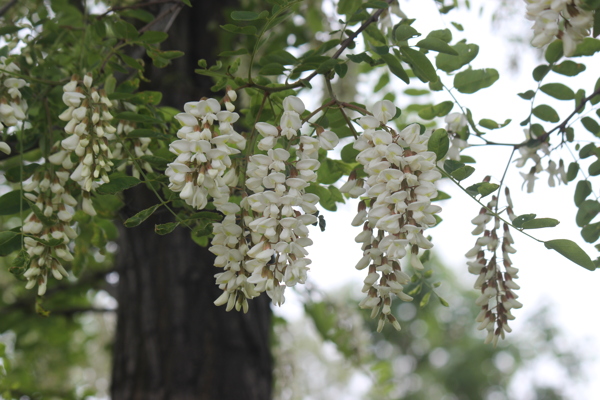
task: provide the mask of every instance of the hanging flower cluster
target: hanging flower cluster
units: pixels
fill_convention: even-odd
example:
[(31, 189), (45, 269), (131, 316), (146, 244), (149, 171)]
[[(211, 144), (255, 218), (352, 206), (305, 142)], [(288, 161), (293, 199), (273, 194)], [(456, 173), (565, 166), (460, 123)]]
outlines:
[(566, 56), (573, 55), (578, 44), (586, 37), (590, 35), (590, 30), (594, 23), (594, 12), (585, 10), (581, 8), (582, 0), (524, 0), (527, 4), (527, 11), (526, 18), (533, 21), (534, 38), (532, 40), (532, 45), (536, 47), (542, 47), (551, 42), (556, 38), (563, 40), (563, 51)]
[[(544, 170), (542, 162), (542, 157), (550, 155), (549, 143), (545, 141), (532, 145), (527, 144), (519, 147), (520, 157), (515, 160), (516, 166), (520, 168), (524, 167), (528, 160), (532, 160), (534, 164), (527, 173), (519, 172), (524, 179), (523, 187), (527, 186), (527, 193), (533, 193), (535, 182), (538, 178), (537, 174)], [(567, 175), (565, 169), (564, 162), (561, 158), (558, 164), (552, 160), (548, 161), (548, 166), (545, 170), (549, 174), (548, 183), (550, 187), (554, 187), (556, 183), (555, 179), (560, 183), (567, 184)], [(530, 143), (537, 138), (529, 129), (525, 129), (526, 142)], [(537, 153), (541, 151), (541, 155)]]
[(373, 115), (362, 117), (358, 122), (365, 130), (355, 142), (354, 148), (360, 151), (356, 159), (363, 165), (367, 180), (350, 179), (340, 190), (354, 197), (362, 196), (367, 198), (360, 201), (357, 214), (351, 224), (355, 226), (363, 226), (363, 231), (356, 237), (356, 241), (362, 244), (363, 256), (355, 267), (360, 270), (368, 268), (368, 274), (364, 282), (363, 292), (368, 293), (359, 306), (372, 309), (372, 318), (379, 316), (378, 331), (382, 330), (385, 323), (390, 321), (397, 330), (401, 326), (391, 312), (393, 294), (406, 302), (413, 299), (403, 292), (404, 285), (410, 282), (410, 277), (402, 270), (401, 260), (410, 254), (410, 265), (417, 270), (423, 268), (419, 258), (419, 249), (430, 249), (433, 244), (423, 235), (424, 230), (436, 224), (435, 214), (442, 210), (439, 206), (431, 204), (431, 199), (438, 195), (434, 182), (442, 177), (436, 169), (436, 155), (427, 149), (430, 132), (422, 133), (419, 124), (410, 125), (399, 133), (386, 125), (396, 112), (396, 107), (390, 102), (385, 100), (376, 103), (371, 111)]
[[(505, 338), (505, 332), (512, 332), (507, 320), (514, 320), (511, 309), (521, 308), (522, 304), (517, 300), (518, 296), (514, 291), (521, 287), (513, 281), (518, 278), (518, 269), (512, 266), (510, 255), (517, 251), (511, 246), (514, 242), (510, 233), (508, 224), (503, 223), (503, 234), (501, 238), (497, 235), (501, 225), (500, 217), (489, 210), (496, 210), (498, 200), (495, 195), (486, 207), (482, 207), (478, 216), (471, 221), (476, 227), (471, 234), (478, 236), (475, 246), (464, 256), (475, 259), (467, 263), (469, 272), (478, 276), (474, 285), (475, 289), (479, 289), (481, 294), (476, 301), (481, 310), (476, 320), (479, 324), (477, 329), (489, 332), (484, 342), (496, 345), (499, 338)], [(511, 221), (515, 218), (512, 201), (507, 187), (505, 193), (508, 205), (506, 211)], [(496, 253), (501, 249), (501, 256)], [(491, 228), (487, 227), (490, 222), (492, 224)]]
[[(6, 127), (15, 126), (20, 122), (25, 120), (28, 108), (26, 100), (22, 98), (22, 94), (20, 89), (28, 85), (26, 81), (22, 79), (13, 77), (13, 74), (20, 72), (20, 68), (12, 62), (8, 62), (7, 57), (0, 57), (0, 132)], [(10, 147), (5, 141), (0, 141), (0, 151), (10, 155), (11, 151)]]
[[(184, 105), (185, 113), (178, 114), (175, 118), (181, 123), (182, 127), (177, 133), (179, 139), (171, 143), (170, 151), (178, 156), (169, 166), (165, 172), (170, 181), (169, 188), (175, 192), (179, 192), (182, 199), (191, 206), (197, 209), (205, 208), (211, 196), (216, 206), (220, 211), (219, 206), (228, 202), (230, 193), (230, 186), (235, 186), (238, 180), (235, 170), (232, 166), (231, 155), (238, 154), (246, 146), (246, 139), (234, 130), (233, 124), (239, 119), (239, 115), (233, 112), (234, 108), (230, 101), (225, 102), (230, 105), (224, 111), (217, 100), (212, 98), (201, 100), (197, 102), (189, 102)], [(236, 96), (235, 91), (229, 91), (228, 99), (235, 100)]]
[[(293, 95), (283, 99), (283, 112), (277, 127), (260, 121), (254, 128), (261, 137), (257, 144), (260, 153), (250, 155), (246, 161), (235, 166), (229, 156), (245, 148), (246, 140), (235, 131), (232, 125), (239, 118), (232, 103), (236, 97), (234, 91), (229, 91), (224, 100), (227, 111), (220, 111), (219, 101), (212, 99), (205, 99), (198, 103), (186, 103), (186, 113), (176, 116), (183, 126), (178, 133), (180, 140), (173, 143), (170, 150), (179, 156), (167, 169), (171, 189), (180, 193), (180, 197), (194, 208), (201, 209), (205, 207), (209, 197), (213, 198), (216, 209), (225, 215), (223, 221), (213, 224), (214, 237), (209, 250), (216, 255), (215, 265), (225, 270), (216, 275), (216, 282), (224, 292), (214, 303), (218, 305), (227, 305), (227, 311), (234, 309), (248, 311), (248, 300), (265, 291), (277, 305), (283, 304), (285, 287), (305, 282), (310, 261), (306, 249), (312, 242), (308, 237), (307, 226), (318, 221), (316, 216), (318, 196), (305, 192), (305, 188), (317, 178), (316, 172), (319, 167), (318, 152), (320, 148), (331, 149), (340, 141), (333, 132), (319, 130), (316, 137), (300, 133), (303, 123), (301, 116), (305, 109), (303, 102)], [(231, 187), (242, 197), (240, 205), (229, 202)], [(243, 188), (236, 188), (238, 179), (237, 166), (243, 179)], [(190, 119), (190, 114), (197, 111), (197, 115)]]
[[(73, 77), (71, 81), (63, 87), (63, 102), (69, 107), (58, 117), (67, 123), (64, 129), (68, 136), (53, 147), (57, 151), (48, 158), (52, 164), (61, 165), (66, 170), (71, 171), (70, 178), (81, 186), (83, 193), (83, 200), (82, 205), (83, 211), (92, 216), (97, 215), (91, 201), (90, 192), (102, 183), (109, 182), (108, 174), (113, 166), (110, 138), (114, 138), (116, 128), (109, 123), (113, 118), (109, 110), (113, 105), (103, 91), (99, 91), (92, 86), (93, 80), (90, 75), (86, 75), (83, 80), (83, 85), (79, 85), (77, 77)], [(78, 159), (75, 163), (71, 156), (74, 152)]]
[(46, 290), (49, 271), (58, 280), (69, 276), (61, 263), (73, 261), (73, 257), (68, 246), (71, 240), (75, 239), (78, 235), (70, 224), (74, 214), (74, 207), (79, 203), (69, 192), (66, 184), (69, 177), (69, 172), (64, 170), (58, 171), (49, 168), (44, 171), (38, 171), (33, 177), (31, 181), (23, 186), (27, 198), (35, 204), (43, 216), (39, 216), (32, 212), (25, 219), (22, 230), (25, 235), (24, 246), (30, 261), (28, 268), (23, 275), (28, 281), (25, 288), (30, 289), (38, 284), (38, 295), (43, 295)]

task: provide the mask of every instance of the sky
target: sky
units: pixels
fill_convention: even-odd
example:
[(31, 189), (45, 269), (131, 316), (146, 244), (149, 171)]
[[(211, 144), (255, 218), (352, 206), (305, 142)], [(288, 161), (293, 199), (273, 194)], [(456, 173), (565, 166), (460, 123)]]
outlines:
[[(442, 17), (438, 14), (432, 1), (401, 1), (403, 11), (411, 18), (418, 18), (414, 26), (421, 32), (452, 27), (449, 22), (456, 21), (465, 27), (464, 33), (453, 30), (454, 42), (466, 37), (468, 42), (480, 44), (480, 53), (472, 64), (473, 68), (497, 68), (501, 78), (496, 84), (473, 95), (455, 94), (462, 105), (471, 109), (476, 119), (489, 118), (499, 121), (513, 119), (510, 125), (487, 138), (506, 143), (521, 143), (524, 138), (523, 128), (518, 123), (528, 115), (530, 104), (515, 94), (536, 88), (529, 72), (543, 60), (539, 51), (511, 44), (507, 39), (512, 35), (531, 35), (531, 22), (526, 20), (524, 1), (520, 11), (495, 30), (491, 27), (489, 9), (479, 15), (478, 1), (471, 1), (472, 9), (456, 11)], [(565, 390), (570, 399), (600, 399), (600, 380), (593, 379), (600, 374), (600, 323), (595, 317), (594, 299), (600, 280), (599, 274), (584, 269), (522, 234), (513, 233), (517, 252), (512, 259), (515, 267), (520, 269), (518, 283), (522, 288), (518, 291), (523, 308), (515, 311), (516, 320), (511, 323), (514, 337), (527, 337), (527, 332), (522, 329), (525, 321), (544, 305), (550, 306), (555, 320), (564, 331), (564, 343), (584, 349), (589, 361), (585, 370), (587, 380)], [(353, 238), (360, 230), (349, 225), (356, 211), (356, 202), (347, 202), (334, 213), (324, 212), (328, 228), (322, 233), (315, 229), (310, 233), (315, 243), (309, 250), (312, 262), (309, 280), (326, 290), (354, 283), (358, 292), (364, 278), (364, 271), (356, 271), (354, 266), (363, 254)], [(558, 227), (528, 231), (540, 240), (567, 239), (575, 241), (595, 259), (597, 251), (591, 245), (584, 242), (574, 221), (576, 210), (573, 201), (575, 183), (552, 188), (547, 183), (548, 173), (542, 172), (531, 195), (521, 188), (523, 180), (513, 163), (505, 180), (510, 187), (516, 215), (534, 213), (538, 216), (559, 219)], [(476, 238), (470, 233), (474, 226), (470, 222), (481, 207), (450, 182), (440, 182), (440, 188), (451, 195), (453, 199), (441, 202), (443, 223), (428, 232), (433, 236), (434, 250), (443, 262), (454, 270), (466, 287), (471, 287), (476, 277), (467, 273), (464, 254), (475, 244)], [(485, 149), (478, 147), (464, 150), (461, 154), (473, 156), (477, 160), (476, 171), (466, 182), (466, 186), (481, 181), (485, 175), (492, 175), (492, 183), (500, 180), (510, 154), (510, 147)], [(563, 379), (550, 363), (536, 366), (515, 381), (511, 389), (515, 399), (529, 400), (532, 395), (525, 390), (524, 380), (533, 379), (542, 382), (555, 382)], [(594, 86), (600, 66), (597, 59), (593, 65), (586, 60), (587, 72), (573, 79), (555, 74), (544, 82), (562, 82), (575, 89)], [(572, 111), (573, 101), (560, 103), (541, 94), (538, 101), (554, 106), (563, 118)], [(299, 317), (302, 311), (297, 301), (286, 293), (289, 300), (280, 311), (286, 316)], [(576, 134), (584, 143), (595, 138), (579, 124), (575, 124)], [(567, 166), (573, 159), (567, 151), (558, 151), (551, 156), (555, 162), (562, 158)], [(394, 77), (389, 88), (399, 94), (406, 85)], [(517, 51), (519, 70), (510, 69), (511, 57)], [(447, 94), (441, 93), (432, 98), (434, 102), (452, 100)], [(363, 82), (366, 93), (374, 82)], [(521, 171), (527, 173), (532, 164), (528, 164)], [(550, 143), (558, 144), (555, 136)]]

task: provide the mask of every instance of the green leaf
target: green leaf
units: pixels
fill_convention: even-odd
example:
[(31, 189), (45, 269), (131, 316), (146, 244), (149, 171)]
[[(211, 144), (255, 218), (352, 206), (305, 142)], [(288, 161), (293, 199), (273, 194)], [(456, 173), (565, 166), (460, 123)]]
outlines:
[(583, 64), (577, 63), (570, 60), (566, 60), (559, 64), (552, 67), (552, 71), (567, 76), (575, 76), (582, 72), (586, 70), (586, 66)]
[(486, 69), (477, 69), (479, 70), (468, 69), (455, 75), (454, 82), (454, 87), (460, 92), (469, 94), (474, 93), (481, 89), (489, 87), (498, 80), (499, 76), (497, 70), (490, 68)]
[(257, 31), (256, 27), (251, 25), (249, 26), (241, 27), (236, 25), (230, 24), (226, 24), (220, 26), (223, 30), (234, 33), (252, 36), (256, 35)]
[(535, 107), (532, 111), (533, 115), (544, 121), (550, 122), (554, 123), (559, 122), (560, 119), (558, 113), (551, 107), (547, 105), (543, 104)]
[(23, 165), (18, 165), (9, 169), (5, 173), (5, 178), (10, 182), (16, 183), (24, 181), (30, 177), (40, 165), (36, 163), (31, 164)]
[(159, 208), (161, 204), (157, 204), (139, 212), (133, 216), (127, 219), (124, 223), (125, 226), (131, 228), (139, 225), (147, 219)]
[(461, 181), (469, 177), (475, 170), (476, 169), (470, 166), (466, 165), (453, 171), (451, 174), (452, 177), (459, 181)]
[(448, 135), (445, 129), (436, 129), (432, 134), (428, 142), (428, 151), (433, 151), (436, 155), (436, 161), (443, 159), (447, 152), (449, 148), (449, 140)]
[(404, 90), (404, 94), (411, 96), (418, 96), (427, 95), (431, 93), (431, 91), (427, 89), (419, 89), (409, 88)]
[(576, 162), (571, 162), (567, 170), (567, 181), (569, 182), (573, 181), (576, 177), (579, 171), (579, 164)]
[(544, 242), (545, 247), (556, 251), (568, 259), (581, 266), (591, 271), (595, 270), (596, 266), (587, 254), (574, 242), (570, 240), (564, 239), (557, 239)]
[(506, 126), (512, 121), (509, 119), (505, 120), (505, 122), (501, 124), (498, 123), (493, 120), (489, 119), (482, 119), (479, 121), (479, 125), (485, 128), (492, 130), (501, 128)]
[(134, 40), (138, 38), (139, 34), (136, 28), (131, 24), (125, 21), (121, 20), (117, 20), (113, 25), (113, 30), (117, 38), (122, 39), (126, 41), (130, 41)]
[(21, 248), (21, 235), (19, 232), (11, 231), (4, 231), (0, 233), (0, 257), (4, 257)]
[(22, 29), (24, 28), (22, 27), (16, 26), (12, 25), (14, 26), (6, 26), (0, 27), (0, 35), (4, 35), (11, 34), (17, 32)]
[(153, 14), (145, 10), (139, 9), (129, 9), (119, 12), (119, 13), (121, 17), (124, 17), (137, 19), (143, 22), (148, 23), (154, 20), (155, 18)]
[(179, 224), (179, 222), (172, 222), (168, 223), (156, 225), (155, 226), (155, 232), (160, 235), (163, 235), (171, 233)]
[(543, 92), (559, 100), (570, 100), (574, 99), (575, 95), (572, 89), (563, 84), (559, 83), (551, 83), (540, 86), (540, 90)]
[(157, 31), (145, 31), (140, 37), (138, 40), (145, 43), (152, 44), (160, 43), (164, 41), (168, 38), (169, 35), (165, 32)]
[(600, 51), (600, 40), (593, 38), (588, 37), (584, 38), (582, 42), (578, 44), (572, 57), (585, 56), (593, 56), (596, 52)]
[(135, 59), (125, 54), (119, 54), (120, 58), (124, 61), (126, 65), (132, 68), (139, 70), (143, 70), (144, 66), (139, 62)]
[(550, 66), (548, 65), (540, 65), (535, 68), (534, 69), (532, 73), (533, 79), (537, 82), (541, 81), (547, 74), (550, 70)]
[(344, 147), (341, 152), (341, 158), (344, 162), (352, 164), (352, 163), (356, 163), (356, 157), (359, 153), (359, 151), (354, 149), (353, 147), (353, 143), (350, 143), (345, 146)]
[(546, 61), (550, 64), (552, 64), (558, 61), (563, 55), (563, 45), (562, 40), (555, 40), (550, 44), (546, 50), (545, 55)]
[(522, 224), (522, 228), (525, 229), (536, 229), (556, 226), (560, 223), (558, 220), (550, 218), (534, 218), (536, 219), (526, 221)]
[(579, 227), (582, 227), (590, 223), (596, 216), (600, 211), (600, 203), (595, 200), (585, 200), (579, 205), (579, 209), (576, 216), (576, 222)]
[(459, 56), (458, 52), (447, 43), (440, 39), (435, 37), (427, 37), (417, 43), (417, 47), (424, 49), (436, 51), (440, 53), (451, 54), (449, 55)]
[(276, 63), (269, 63), (263, 66), (262, 66), (260, 70), (259, 69), (259, 74), (268, 76), (271, 75), (281, 75), (286, 69), (283, 65)]
[(96, 190), (96, 192), (101, 195), (111, 194), (115, 194), (135, 186), (142, 182), (139, 179), (131, 176), (118, 176), (113, 178), (109, 177), (110, 181), (100, 186)]
[(128, 133), (126, 137), (128, 138), (132, 138), (149, 137), (161, 138), (164, 136), (161, 132), (150, 129), (134, 129)]
[(592, 163), (588, 168), (588, 172), (591, 176), (595, 176), (600, 175), (600, 159)]
[(453, 101), (446, 101), (436, 105), (432, 105), (421, 108), (418, 112), (419, 117), (430, 120), (436, 117), (440, 117), (445, 116), (451, 111), (454, 105)]
[(517, 93), (519, 94), (517, 95), (526, 100), (530, 100), (531, 99), (535, 96), (535, 92), (533, 90), (529, 90), (523, 93)]
[[(250, 11), (234, 11), (231, 13), (231, 17), (233, 20), (240, 21), (253, 21), (259, 19), (263, 15), (256, 12)], [(263, 16), (263, 18), (265, 17), (267, 16)]]
[(23, 198), (21, 190), (14, 190), (1, 196), (0, 197), (0, 215), (10, 215), (15, 214), (20, 212), (21, 206), (24, 211), (30, 208), (28, 202)]
[(385, 9), (389, 7), (388, 3), (384, 1), (374, 0), (370, 0), (368, 1), (361, 6), (364, 8)]
[(596, 147), (594, 143), (588, 143), (587, 145), (582, 148), (579, 152), (579, 157), (582, 159), (588, 158), (594, 154), (596, 150)]
[(479, 47), (475, 44), (466, 44), (466, 40), (463, 40), (451, 47), (458, 53), (458, 56), (442, 53), (438, 54), (436, 57), (436, 67), (448, 73), (459, 69), (468, 64), (478, 55)]
[(450, 174), (454, 171), (465, 166), (465, 164), (461, 162), (449, 159), (445, 161), (443, 167), (445, 171), (449, 174)]
[(590, 224), (586, 225), (581, 231), (581, 235), (585, 241), (589, 243), (593, 243), (597, 242), (600, 237), (600, 222), (592, 224)]
[(481, 184), (477, 189), (478, 192), (481, 196), (481, 198), (485, 197), (491, 194), (496, 191), (499, 187), (499, 185), (497, 184), (486, 182), (481, 182)]
[(348, 70), (348, 66), (347, 63), (339, 63), (341, 64), (337, 64), (334, 66), (334, 70), (336, 73), (340, 78), (344, 78)]
[(400, 49), (404, 59), (411, 67), (416, 76), (423, 82), (434, 82), (439, 79), (433, 66), (431, 62), (426, 55), (421, 52), (408, 47), (400, 47)]
[(513, 226), (516, 228), (521, 229), (524, 223), (531, 220), (535, 219), (536, 215), (537, 214), (522, 214), (524, 215), (517, 216), (512, 222)]
[(399, 24), (395, 29), (394, 33), (394, 37), (397, 42), (407, 41), (407, 40), (421, 35), (416, 29), (411, 26), (407, 24)]
[(583, 117), (581, 121), (583, 125), (588, 131), (597, 136), (600, 132), (600, 125), (593, 118), (589, 117)]
[(114, 115), (115, 120), (122, 120), (141, 123), (160, 124), (162, 121), (150, 116), (127, 111), (125, 112), (121, 112)]
[(338, 4), (338, 8), (337, 9), (339, 14), (348, 16), (354, 14), (362, 4), (362, 0), (340, 0)]
[(390, 71), (391, 72), (406, 83), (409, 84), (410, 80), (407, 73), (403, 68), (399, 59), (395, 55), (391, 54), (382, 54), (381, 57), (385, 62), (388, 66)]
[(435, 198), (431, 199), (432, 202), (439, 201), (452, 198), (451, 197), (451, 196), (445, 192), (444, 192), (440, 190), (436, 191), (438, 192), (437, 196)]
[(592, 193), (592, 187), (591, 183), (587, 180), (582, 180), (577, 183), (577, 184), (574, 196), (574, 201), (576, 206), (579, 207), (584, 200)]

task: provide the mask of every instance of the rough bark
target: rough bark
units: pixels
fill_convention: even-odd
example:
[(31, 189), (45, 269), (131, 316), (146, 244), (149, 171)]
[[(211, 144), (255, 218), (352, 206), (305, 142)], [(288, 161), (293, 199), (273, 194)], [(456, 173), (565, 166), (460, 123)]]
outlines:
[[(215, 307), (213, 301), (221, 294), (214, 282), (214, 274), (219, 271), (213, 266), (214, 255), (191, 241), (188, 230), (178, 228), (167, 236), (158, 236), (153, 232), (154, 224), (169, 222), (169, 214), (156, 214), (137, 228), (121, 230), (117, 270), (120, 278), (117, 292), (119, 305), (117, 328), (114, 350), (112, 393), (112, 400), (228, 400), (262, 400), (271, 398), (272, 363), (269, 350), (270, 308), (268, 298), (263, 296), (251, 302), (249, 314), (233, 312), (227, 314), (223, 307)], [(216, 33), (224, 7), (237, 2), (233, 0), (209, 1), (195, 1), (192, 9), (184, 8), (169, 33), (173, 41), (171, 47), (183, 50), (187, 54), (169, 69), (150, 71), (153, 86), (143, 89), (163, 91), (163, 104), (179, 108), (187, 101), (197, 100), (203, 96), (210, 96), (210, 83), (193, 73), (200, 57), (211, 61), (218, 50)], [(156, 203), (154, 195), (145, 189), (137, 187), (126, 192), (125, 218)]]

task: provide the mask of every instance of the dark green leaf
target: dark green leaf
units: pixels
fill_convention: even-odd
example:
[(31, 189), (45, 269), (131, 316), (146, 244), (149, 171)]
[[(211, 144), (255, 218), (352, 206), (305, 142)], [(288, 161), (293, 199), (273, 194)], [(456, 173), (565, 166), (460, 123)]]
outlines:
[(458, 54), (457, 56), (441, 53), (436, 56), (436, 66), (440, 69), (446, 72), (451, 72), (459, 69), (471, 62), (477, 55), (479, 50), (478, 46), (474, 44), (466, 44), (466, 40), (462, 40), (452, 47)]
[(240, 21), (253, 21), (258, 19), (262, 15), (258, 13), (250, 11), (234, 11), (231, 13), (231, 17), (233, 20)]
[(10, 182), (16, 183), (24, 181), (30, 177), (40, 165), (36, 163), (24, 165), (19, 165), (11, 168), (7, 170), (5, 174), (5, 178)]
[(546, 61), (550, 64), (552, 64), (558, 61), (563, 55), (563, 45), (562, 40), (555, 40), (550, 44), (546, 50), (545, 55)]
[(534, 69), (532, 73), (533, 79), (537, 82), (541, 81), (547, 74), (550, 70), (550, 66), (548, 65), (539, 65)]
[(426, 55), (421, 52), (408, 47), (401, 47), (401, 52), (403, 56), (405, 61), (410, 65), (413, 70), (415, 74), (421, 81), (426, 82), (432, 81), (433, 82), (437, 81), (438, 79), (435, 69)]
[(579, 227), (582, 227), (590, 223), (596, 216), (600, 211), (600, 203), (595, 200), (585, 200), (579, 205), (579, 209), (576, 216), (576, 222)]
[(496, 191), (499, 187), (499, 185), (497, 184), (486, 182), (482, 182), (482, 183), (477, 189), (478, 192), (481, 196), (481, 198), (485, 197), (491, 194)]
[(428, 151), (433, 151), (436, 155), (436, 161), (443, 159), (447, 152), (449, 148), (449, 140), (448, 135), (445, 129), (436, 129), (432, 134), (428, 142)]
[(583, 147), (579, 152), (579, 156), (582, 160), (583, 159), (587, 158), (594, 154), (596, 150), (596, 147), (594, 143), (589, 143)]
[[(450, 43), (452, 40), (452, 34), (450, 30), (448, 29), (443, 29), (439, 30), (434, 30), (430, 32), (427, 36), (427, 37), (431, 38), (435, 38), (441, 40), (445, 43)], [(459, 54), (453, 49), (453, 55), (455, 52), (457, 56)]]
[(470, 166), (466, 165), (453, 171), (451, 174), (452, 177), (459, 181), (461, 181), (469, 177), (475, 170), (476, 169)]
[(249, 26), (241, 27), (236, 25), (230, 24), (227, 24), (219, 26), (226, 31), (238, 34), (248, 35), (251, 36), (256, 35), (257, 31), (256, 27), (251, 25)]
[(596, 269), (595, 265), (588, 255), (575, 243), (573, 241), (565, 239), (558, 239), (554, 240), (546, 241), (544, 244), (546, 248), (555, 250), (556, 251), (568, 259), (581, 266), (587, 269), (592, 271)]
[(576, 162), (571, 162), (567, 170), (567, 181), (569, 182), (573, 181), (576, 177), (578, 173), (579, 169), (579, 164)]
[(577, 183), (577, 184), (574, 196), (574, 201), (576, 206), (579, 207), (584, 200), (592, 193), (592, 187), (591, 183), (587, 180), (582, 180)]
[(385, 9), (389, 7), (389, 4), (387, 2), (378, 0), (370, 0), (368, 1), (361, 6), (365, 8)]
[(262, 66), (260, 70), (259, 69), (259, 74), (264, 75), (281, 75), (286, 70), (284, 66), (280, 64), (274, 63), (269, 63), (263, 66)]
[(591, 176), (595, 176), (600, 175), (600, 159), (592, 163), (588, 168), (588, 172)]
[(533, 90), (529, 90), (523, 93), (518, 93), (518, 95), (522, 98), (526, 100), (530, 100), (531, 99), (535, 96), (535, 92)]
[(155, 232), (160, 235), (163, 235), (171, 233), (179, 224), (179, 222), (172, 222), (168, 223), (156, 225), (155, 226)]
[(588, 37), (583, 39), (583, 41), (577, 45), (575, 52), (572, 57), (583, 56), (593, 56), (596, 52), (600, 51), (600, 40), (593, 38)]
[(527, 221), (526, 221), (522, 224), (522, 228), (525, 229), (536, 229), (556, 226), (560, 223), (558, 220), (550, 218), (535, 218), (535, 219)]
[(540, 90), (550, 96), (555, 98), (559, 100), (570, 100), (574, 99), (575, 95), (572, 89), (563, 84), (559, 83), (550, 83), (541, 86)]
[(440, 39), (435, 37), (429, 37), (428, 37), (418, 42), (417, 46), (423, 49), (431, 50), (436, 51), (440, 53), (451, 54), (449, 55), (459, 56), (458, 52), (447, 43)]
[(125, 111), (127, 112), (122, 112), (114, 115), (115, 120), (124, 120), (133, 122), (146, 123), (154, 124), (161, 123), (161, 121), (153, 117), (146, 115), (140, 114), (133, 112)]
[(0, 233), (0, 257), (4, 257), (21, 248), (21, 235), (19, 232), (11, 231), (4, 231)]
[(162, 137), (164, 136), (161, 132), (150, 129), (135, 129), (130, 132), (127, 135), (128, 138), (153, 137)]
[(355, 163), (356, 161), (356, 157), (359, 153), (359, 151), (354, 149), (353, 147), (353, 143), (350, 143), (345, 146), (344, 147), (341, 152), (341, 157), (344, 162), (349, 163)]
[(399, 59), (395, 55), (391, 54), (384, 54), (380, 56), (387, 64), (391, 72), (406, 83), (409, 84), (410, 80), (406, 72), (403, 68)]
[(582, 72), (586, 70), (586, 66), (583, 64), (576, 63), (570, 60), (566, 60), (559, 64), (552, 67), (552, 70), (557, 73), (567, 76), (575, 76)]
[(114, 22), (113, 29), (116, 37), (122, 39), (126, 41), (130, 41), (134, 40), (138, 38), (139, 34), (136, 28), (131, 24), (127, 22), (122, 20), (117, 20), (119, 21)]
[(551, 107), (543, 104), (544, 105), (539, 105), (534, 108), (532, 112), (535, 116), (544, 121), (556, 123), (560, 120), (558, 113)]
[(154, 20), (155, 18), (153, 14), (145, 10), (139, 9), (127, 9), (120, 12), (119, 13), (122, 17), (133, 18), (137, 19), (143, 22), (148, 23)]
[(334, 68), (334, 70), (336, 73), (340, 78), (344, 78), (348, 70), (348, 66), (347, 63), (343, 63), (339, 64), (336, 64)]
[(135, 186), (141, 182), (139, 179), (131, 176), (118, 176), (113, 178), (109, 177), (110, 182), (104, 184), (98, 187), (96, 190), (97, 193), (102, 195), (111, 194), (115, 194)]
[(20, 190), (14, 190), (1, 196), (0, 197), (0, 215), (10, 215), (18, 213), (21, 209), (21, 206), (24, 211), (30, 208), (29, 204), (24, 199)]
[(169, 35), (165, 32), (157, 31), (146, 31), (140, 36), (139, 41), (146, 43), (153, 44), (160, 43), (167, 39)]
[(504, 127), (510, 123), (512, 121), (509, 119), (505, 120), (505, 122), (501, 124), (498, 123), (493, 120), (489, 119), (483, 119), (479, 121), (479, 125), (483, 127), (491, 130), (498, 129)]
[(136, 214), (125, 221), (124, 224), (127, 227), (134, 227), (139, 225), (152, 215), (160, 205), (161, 204), (157, 204), (155, 205), (150, 207)]
[(597, 136), (600, 132), (600, 125), (593, 118), (589, 117), (583, 117), (581, 121), (583, 125), (588, 131)]
[(535, 219), (536, 215), (537, 214), (522, 214), (524, 215), (517, 216), (512, 222), (513, 226), (520, 229), (523, 225), (526, 222)]
[(450, 174), (454, 171), (465, 166), (465, 164), (461, 162), (453, 160), (446, 160), (444, 163), (444, 170), (449, 174)]
[(597, 242), (600, 237), (600, 222), (592, 224), (590, 224), (586, 225), (581, 231), (581, 235), (585, 241), (589, 243), (593, 243)]
[(11, 34), (17, 32), (22, 29), (23, 29), (23, 27), (13, 26), (4, 26), (0, 27), (0, 35), (4, 35)]
[(445, 116), (451, 111), (454, 105), (453, 101), (445, 101), (435, 105), (425, 107), (418, 111), (419, 118), (428, 119), (432, 119), (436, 117), (440, 117)]
[(454, 82), (454, 87), (460, 92), (469, 94), (474, 93), (481, 89), (489, 87), (498, 80), (499, 76), (498, 72), (494, 69), (489, 68), (487, 69), (477, 69), (479, 70), (468, 69), (455, 75)]

